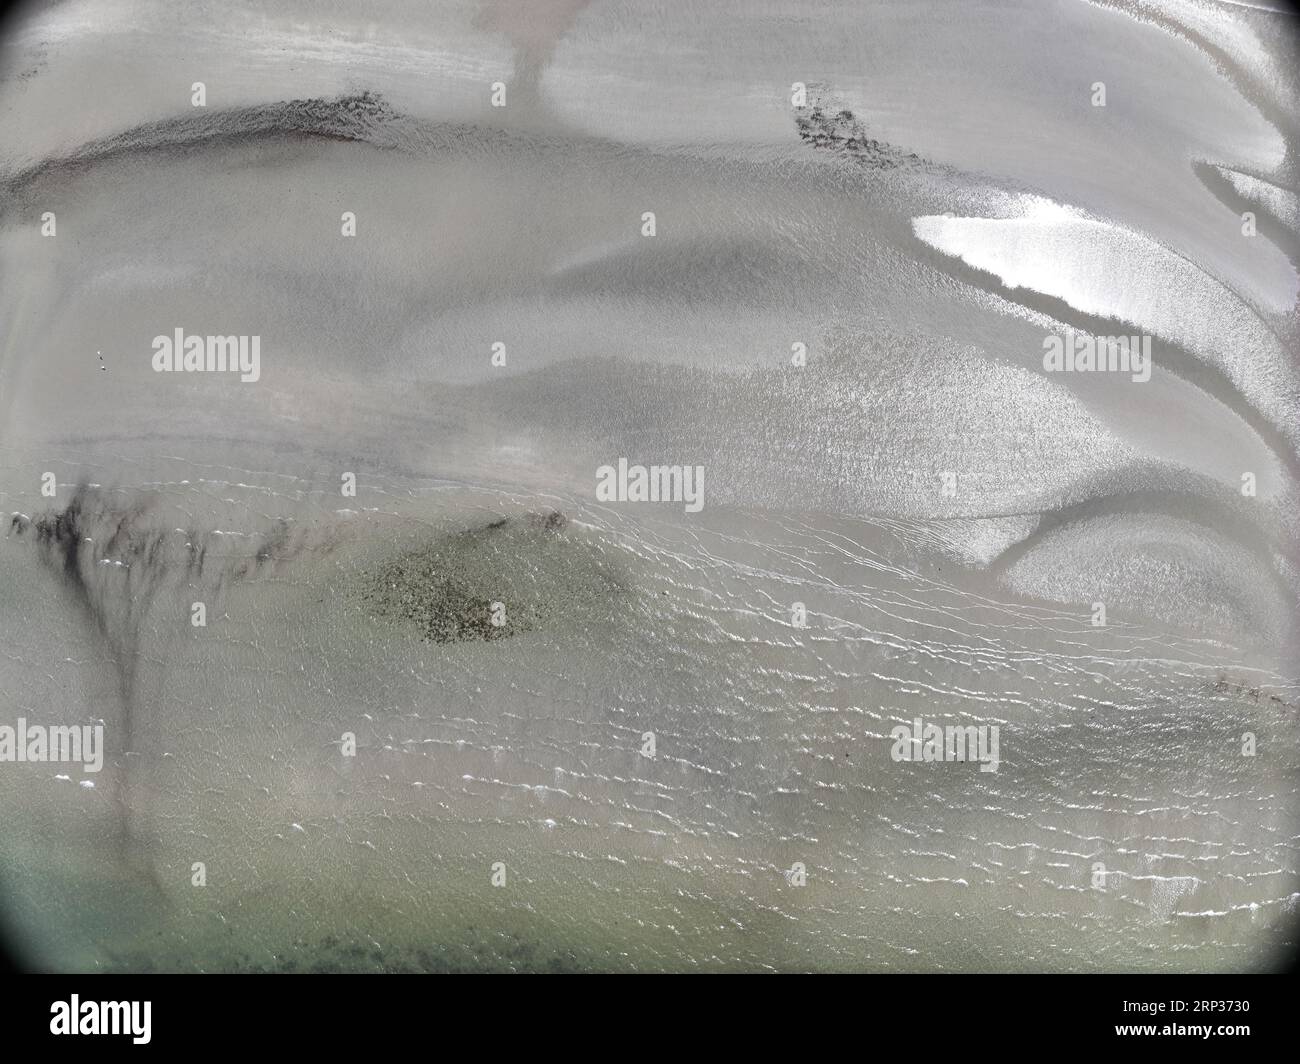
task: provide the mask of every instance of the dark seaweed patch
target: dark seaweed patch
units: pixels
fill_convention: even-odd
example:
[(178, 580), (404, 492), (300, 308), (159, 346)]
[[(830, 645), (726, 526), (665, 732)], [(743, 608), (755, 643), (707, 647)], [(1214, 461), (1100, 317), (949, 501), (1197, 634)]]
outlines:
[(800, 138), (812, 147), (841, 154), (857, 162), (875, 169), (888, 169), (920, 166), (924, 162), (919, 156), (868, 135), (865, 125), (848, 109), (824, 104), (819, 98), (796, 114), (795, 121)]
[(198, 113), (148, 123), (84, 145), (69, 155), (47, 158), (0, 181), (0, 201), (4, 214), (14, 202), (26, 203), (33, 188), (44, 179), (82, 174), (99, 162), (141, 154), (189, 152), (206, 145), (235, 144), (282, 139), (309, 139), (389, 145), (394, 139), (384, 133), (401, 118), (381, 96), (370, 91), (333, 98), (307, 98), (222, 110), (201, 109)]
[[(625, 586), (619, 566), (594, 544), (566, 535), (567, 519), (555, 510), (519, 518), (498, 518), (472, 529), (447, 535), (386, 561), (365, 578), (360, 597), (371, 617), (411, 624), (425, 642), (442, 644), (477, 641), (490, 642), (538, 629), (560, 617), (576, 625), (609, 615), (611, 601)], [(504, 608), (504, 624), (493, 624), (493, 606), (498, 601)]]

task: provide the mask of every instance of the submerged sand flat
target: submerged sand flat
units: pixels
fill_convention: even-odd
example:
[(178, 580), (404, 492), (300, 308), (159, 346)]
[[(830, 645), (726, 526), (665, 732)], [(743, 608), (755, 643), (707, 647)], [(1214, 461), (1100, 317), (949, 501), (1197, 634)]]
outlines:
[[(1297, 317), (1295, 19), (1260, 3), (870, 3), (380, 3), (359, 14), (316, 4), (134, 5), (95, 2), (31, 6), (0, 30), (0, 725), (103, 726), (104, 767), (0, 759), (0, 919), (38, 967), (70, 971), (1263, 970), (1294, 948), (1298, 913)], [(1046, 368), (1048, 337), (1143, 339), (1150, 374)], [(898, 760), (896, 728), (997, 731), (995, 761)], [(600, 468), (662, 470), (663, 498), (605, 497)], [(244, 336), (256, 373), (214, 366)], [(180, 369), (157, 369), (158, 340), (179, 332)], [(689, 471), (702, 506), (670, 490)]]

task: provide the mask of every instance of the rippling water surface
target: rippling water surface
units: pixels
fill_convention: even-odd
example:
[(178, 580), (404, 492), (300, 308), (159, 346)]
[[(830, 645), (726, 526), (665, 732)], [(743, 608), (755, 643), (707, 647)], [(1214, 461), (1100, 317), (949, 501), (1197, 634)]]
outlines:
[[(0, 30), (0, 721), (104, 725), (105, 767), (0, 761), (0, 877), (7, 925), (41, 967), (76, 970), (1208, 970), (1272, 968), (1297, 943), (1298, 416), (1295, 18), (1266, 4), (1177, 2), (441, 3), (195, 5), (87, 1), (26, 7)], [(260, 374), (155, 372), (153, 338), (185, 333), (260, 336)], [(602, 499), (597, 470), (620, 461), (703, 467), (704, 506)], [(893, 729), (916, 722), (998, 729), (998, 765), (895, 760)], [(1050, 337), (1146, 337), (1151, 375), (1045, 369)]]

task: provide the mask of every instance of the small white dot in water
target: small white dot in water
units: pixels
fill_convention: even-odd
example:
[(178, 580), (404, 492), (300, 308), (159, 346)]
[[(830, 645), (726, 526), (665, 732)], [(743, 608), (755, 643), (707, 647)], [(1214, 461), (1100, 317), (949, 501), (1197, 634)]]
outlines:
[(65, 781), (70, 781), (70, 776), (63, 774), (57, 774), (53, 779)]
[(295, 822), (290, 825), (295, 830), (301, 832), (305, 832), (305, 828), (304, 828), (299, 824)]
[(82, 780), (79, 784), (81, 787), (86, 788), (93, 789), (95, 786), (94, 782), (90, 780)]

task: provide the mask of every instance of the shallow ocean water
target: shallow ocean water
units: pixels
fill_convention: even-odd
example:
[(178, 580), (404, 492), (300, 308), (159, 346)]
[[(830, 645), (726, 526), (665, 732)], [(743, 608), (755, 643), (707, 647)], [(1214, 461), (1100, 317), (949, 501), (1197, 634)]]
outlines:
[[(0, 722), (104, 723), (105, 769), (0, 762), (3, 920), (39, 967), (66, 970), (1208, 970), (1272, 968), (1295, 943), (1297, 880), (1296, 276), (1294, 19), (1222, 3), (628, 5), (558, 3), (382, 3), (366, 18), (313, 4), (237, 5), (219, 19), (192, 5), (38, 4), (0, 28), (0, 557)], [(151, 340), (174, 331), (261, 336), (260, 377), (153, 371)], [(890, 729), (915, 721), (999, 728), (1000, 766), (894, 761)], [(1043, 371), (1045, 335), (1150, 335), (1152, 377)], [(618, 460), (703, 466), (704, 506), (599, 499), (597, 469)]]

